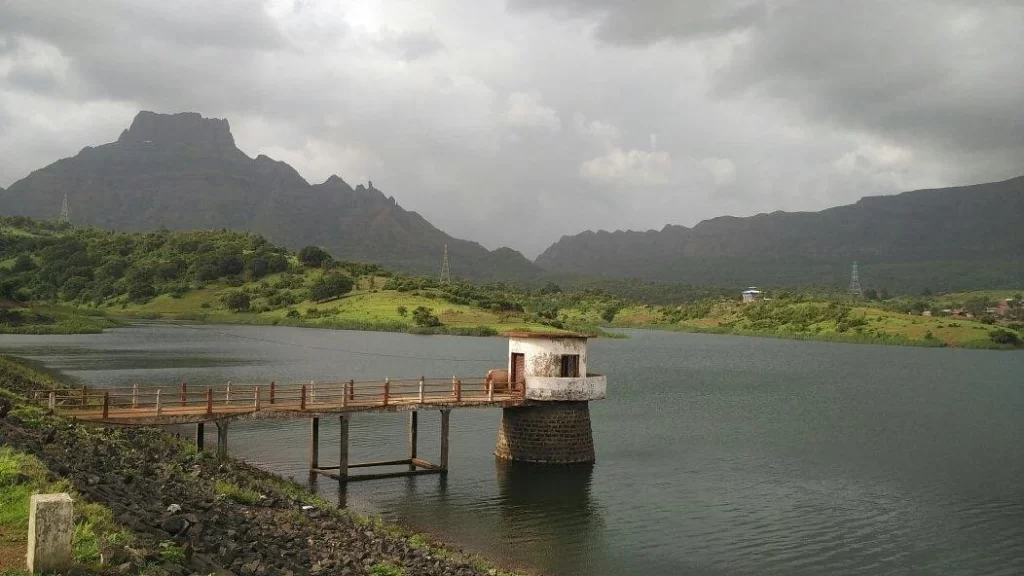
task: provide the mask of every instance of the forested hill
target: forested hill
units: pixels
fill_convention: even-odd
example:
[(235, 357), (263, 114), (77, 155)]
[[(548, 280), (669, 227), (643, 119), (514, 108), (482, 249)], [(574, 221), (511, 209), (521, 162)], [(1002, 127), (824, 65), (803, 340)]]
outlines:
[(858, 261), (865, 286), (882, 286), (898, 292), (992, 288), (1016, 288), (1024, 276), (1024, 176), (1001, 182), (953, 188), (914, 191), (892, 196), (864, 198), (854, 204), (815, 212), (762, 214), (746, 218), (723, 217), (701, 222), (694, 227), (668, 226), (657, 232), (587, 232), (563, 238), (545, 251), (535, 262), (545, 269), (588, 276), (639, 277), (655, 280), (711, 285), (793, 286), (815, 284), (841, 287), (849, 282), (852, 261)]
[(236, 147), (227, 120), (204, 118), (195, 113), (166, 115), (141, 111), (116, 142), (82, 149), (76, 156), (60, 160), (33, 173), (0, 192), (0, 213), (51, 219), (59, 216), (64, 195), (68, 195), (72, 223), (122, 231), (149, 231), (164, 227), (174, 230), (226, 229), (255, 232), (294, 249), (307, 245), (322, 245), (338, 258), (375, 262), (397, 270), (437, 274), (446, 243), (450, 250), (453, 275), (482, 280), (508, 280), (529, 281), (542, 275), (538, 268), (517, 252), (507, 248), (491, 251), (476, 243), (450, 237), (415, 212), (405, 210), (379, 190), (361, 185), (354, 188), (337, 176), (311, 186), (289, 165), (261, 155), (253, 160)]

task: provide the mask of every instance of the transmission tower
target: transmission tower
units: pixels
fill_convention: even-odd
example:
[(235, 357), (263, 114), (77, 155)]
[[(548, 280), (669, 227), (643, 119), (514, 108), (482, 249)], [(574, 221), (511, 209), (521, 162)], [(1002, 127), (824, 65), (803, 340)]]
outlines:
[(858, 297), (863, 295), (861, 284), (859, 278), (858, 265), (856, 261), (854, 261), (852, 267), (851, 280), (849, 289), (850, 293)]
[(440, 278), (440, 283), (450, 283), (451, 281), (450, 267), (448, 253), (448, 246), (449, 245), (445, 244), (444, 253), (441, 267)]
[(70, 225), (69, 207), (68, 197), (66, 193), (63, 198), (61, 213), (59, 219), (59, 223), (68, 224)]

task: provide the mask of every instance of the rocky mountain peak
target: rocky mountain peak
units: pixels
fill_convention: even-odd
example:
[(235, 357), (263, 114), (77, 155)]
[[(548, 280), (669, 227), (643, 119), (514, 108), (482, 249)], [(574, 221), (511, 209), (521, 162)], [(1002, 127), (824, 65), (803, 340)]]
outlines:
[(172, 114), (161, 114), (149, 111), (141, 111), (135, 117), (130, 128), (123, 132), (117, 142), (124, 143), (147, 144), (183, 144), (211, 149), (234, 149), (235, 145), (228, 121), (224, 119), (202, 117), (199, 113), (191, 112)]

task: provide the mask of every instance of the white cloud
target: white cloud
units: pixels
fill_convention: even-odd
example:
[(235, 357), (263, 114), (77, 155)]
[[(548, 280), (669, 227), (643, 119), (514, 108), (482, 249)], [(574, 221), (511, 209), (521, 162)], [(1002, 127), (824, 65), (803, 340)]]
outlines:
[(603, 156), (587, 160), (580, 165), (579, 175), (590, 182), (602, 184), (653, 185), (668, 183), (672, 167), (670, 153), (639, 150), (626, 150), (616, 147)]
[(514, 92), (508, 96), (505, 110), (501, 114), (501, 119), (504, 124), (511, 127), (543, 130), (558, 132), (561, 128), (561, 122), (558, 114), (554, 109), (543, 104), (539, 92)]
[(700, 161), (700, 165), (706, 169), (711, 175), (716, 186), (726, 186), (735, 183), (736, 179), (736, 167), (734, 162), (727, 158), (705, 158)]
[(610, 141), (616, 139), (619, 135), (619, 129), (608, 121), (594, 120), (587, 121), (582, 113), (578, 112), (574, 114), (574, 126), (577, 133), (581, 135), (594, 138), (602, 142)]

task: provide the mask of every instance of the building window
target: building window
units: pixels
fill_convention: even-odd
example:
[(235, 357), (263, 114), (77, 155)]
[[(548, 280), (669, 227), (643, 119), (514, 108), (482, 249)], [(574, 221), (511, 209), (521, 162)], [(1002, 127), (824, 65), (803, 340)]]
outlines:
[(579, 363), (580, 355), (562, 355), (561, 360), (561, 366), (560, 377), (579, 377)]

